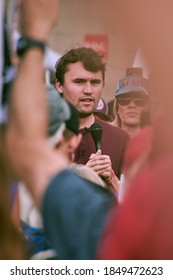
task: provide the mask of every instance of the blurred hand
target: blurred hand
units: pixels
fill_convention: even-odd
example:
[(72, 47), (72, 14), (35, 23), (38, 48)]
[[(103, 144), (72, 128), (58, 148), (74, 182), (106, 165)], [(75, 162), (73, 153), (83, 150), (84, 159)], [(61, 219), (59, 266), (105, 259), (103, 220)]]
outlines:
[(57, 21), (58, 15), (58, 0), (32, 0), (26, 1), (28, 0), (22, 0), (21, 3), (20, 23), (21, 27), (21, 33), (27, 36), (43, 41), (47, 41), (47, 39), (52, 29), (55, 25)]

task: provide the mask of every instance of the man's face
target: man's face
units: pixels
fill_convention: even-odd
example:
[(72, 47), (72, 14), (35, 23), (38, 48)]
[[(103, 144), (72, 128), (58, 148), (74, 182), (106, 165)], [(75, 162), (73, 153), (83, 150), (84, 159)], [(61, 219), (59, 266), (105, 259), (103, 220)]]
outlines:
[(77, 62), (68, 65), (68, 70), (65, 74), (64, 79), (64, 85), (60, 85), (57, 81), (56, 86), (57, 88), (60, 93), (63, 93), (64, 98), (72, 104), (78, 111), (81, 115), (88, 115), (92, 114), (95, 110), (99, 101), (104, 83), (103, 82), (103, 78), (102, 73), (101, 71), (97, 72), (96, 73), (85, 70), (82, 63), (81, 62)]
[(141, 125), (141, 114), (148, 109), (148, 104), (147, 99), (146, 97), (141, 95), (142, 94), (123, 94), (123, 96), (122, 96), (117, 99), (118, 105), (118, 112), (122, 125), (133, 127), (136, 127)]

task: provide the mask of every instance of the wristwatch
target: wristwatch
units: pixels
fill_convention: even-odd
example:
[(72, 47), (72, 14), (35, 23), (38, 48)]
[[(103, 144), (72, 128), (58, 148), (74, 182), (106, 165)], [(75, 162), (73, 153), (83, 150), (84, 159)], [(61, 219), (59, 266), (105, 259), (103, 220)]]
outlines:
[(37, 48), (43, 51), (44, 52), (46, 45), (46, 43), (44, 42), (33, 39), (32, 38), (23, 36), (24, 37), (19, 38), (17, 45), (17, 51), (16, 51), (18, 56), (22, 57), (26, 52), (28, 50), (31, 48)]

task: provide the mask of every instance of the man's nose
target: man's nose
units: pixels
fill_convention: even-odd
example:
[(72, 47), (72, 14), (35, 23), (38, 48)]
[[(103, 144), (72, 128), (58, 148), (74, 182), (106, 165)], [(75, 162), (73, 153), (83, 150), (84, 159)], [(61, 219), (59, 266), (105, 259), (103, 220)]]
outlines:
[(86, 82), (84, 86), (84, 92), (89, 94), (93, 93), (93, 87), (91, 83), (90, 82)]

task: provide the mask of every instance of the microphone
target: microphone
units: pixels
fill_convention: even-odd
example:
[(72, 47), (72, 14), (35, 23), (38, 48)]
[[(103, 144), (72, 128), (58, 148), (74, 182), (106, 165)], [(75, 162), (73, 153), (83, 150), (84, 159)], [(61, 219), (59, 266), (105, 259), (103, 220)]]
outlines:
[(95, 123), (91, 125), (89, 129), (90, 132), (94, 141), (96, 149), (96, 151), (100, 149), (101, 149), (101, 145), (102, 131), (103, 130), (101, 126), (99, 124)]

